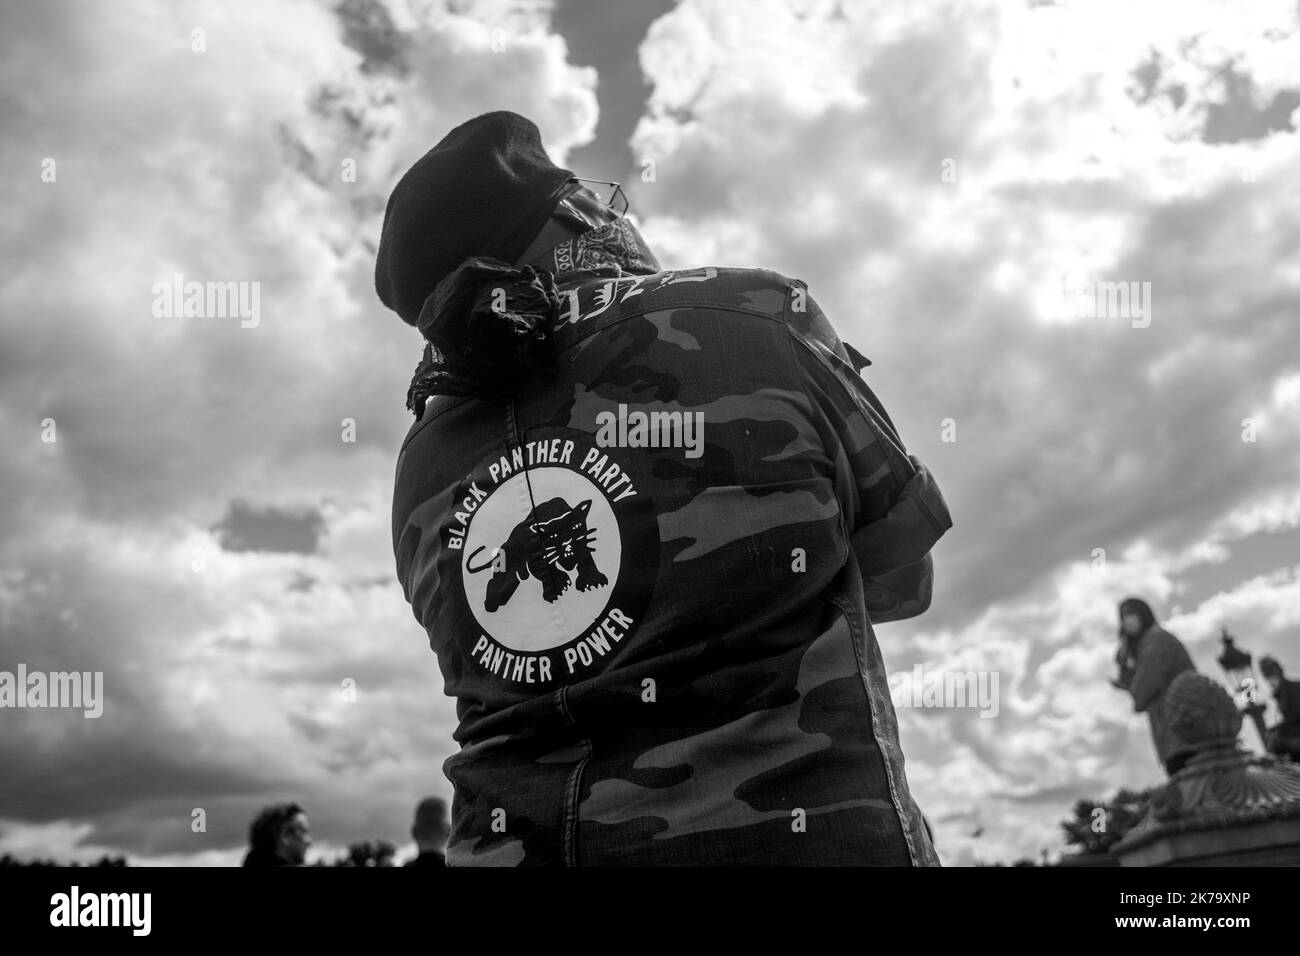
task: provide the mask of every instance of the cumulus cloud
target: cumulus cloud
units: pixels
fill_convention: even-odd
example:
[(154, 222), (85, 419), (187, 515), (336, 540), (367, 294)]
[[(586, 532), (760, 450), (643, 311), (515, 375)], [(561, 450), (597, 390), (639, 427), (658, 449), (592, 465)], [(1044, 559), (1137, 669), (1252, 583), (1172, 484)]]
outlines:
[[(1278, 543), (1263, 574), (1233, 556), (1297, 528), (1296, 312), (1300, 283), (1288, 263), (1297, 244), (1294, 109), (1300, 89), (1300, 33), (1293, 4), (1166, 4), (915, 4), (755, 3), (686, 0), (651, 27), (640, 56), (654, 89), (632, 145), (654, 175), (632, 197), (666, 265), (763, 265), (803, 279), (845, 337), (874, 362), (867, 375), (913, 450), (935, 471), (956, 521), (937, 549), (936, 599), (926, 617), (878, 630), (890, 669), (998, 672), (1003, 703), (995, 720), (968, 710), (899, 709), (910, 775), (921, 802), (939, 819), (944, 858), (960, 864), (1060, 848), (1057, 824), (1078, 797), (1158, 779), (1143, 718), (1111, 687), (1115, 603), (1129, 592), (1148, 595), (1190, 647), (1199, 667), (1213, 672), (1219, 626), (1230, 625), (1259, 653), (1293, 641), (1296, 578)], [(1077, 309), (1082, 293), (1113, 283), (1149, 283), (1150, 313)]]
[[(449, 789), (439, 770), (456, 720), (433, 658), (393, 576), (389, 515), (393, 461), (408, 424), (405, 385), (419, 357), (418, 336), (378, 304), (370, 277), (384, 202), (398, 175), (453, 126), (488, 109), (514, 109), (535, 119), (556, 162), (591, 137), (596, 117), (593, 71), (569, 64), (564, 41), (548, 29), (550, 4), (325, 2), (167, 4), (141, 1), (91, 7), (62, 3), (0, 8), (0, 108), (8, 134), (0, 145), (6, 207), (0, 304), (0, 482), (9, 492), (0, 503), (0, 626), (8, 669), (103, 671), (107, 705), (100, 720), (54, 711), (6, 711), (0, 754), (9, 770), (0, 786), (0, 851), (47, 847), (81, 857), (99, 847), (155, 861), (231, 862), (258, 806), (283, 798), (304, 802), (321, 845), (382, 836), (402, 840), (416, 800)], [(257, 291), (258, 320), (170, 311), (166, 289), (189, 281)], [(206, 830), (190, 827), (196, 807), (207, 811)]]

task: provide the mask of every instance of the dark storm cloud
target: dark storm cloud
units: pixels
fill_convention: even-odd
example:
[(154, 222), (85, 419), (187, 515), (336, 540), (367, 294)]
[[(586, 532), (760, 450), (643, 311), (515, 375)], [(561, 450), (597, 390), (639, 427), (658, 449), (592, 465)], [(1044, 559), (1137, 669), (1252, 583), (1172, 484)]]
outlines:
[(313, 508), (282, 509), (271, 506), (259, 507), (243, 500), (236, 500), (231, 503), (225, 516), (212, 527), (222, 548), (228, 551), (257, 551), (311, 554), (316, 552), (324, 529), (324, 520), (319, 511)]
[(364, 58), (360, 67), (364, 73), (388, 71), (402, 77), (408, 70), (407, 59), (411, 39), (397, 28), (386, 5), (376, 0), (345, 0), (335, 8), (344, 29), (343, 39), (345, 44), (361, 53)]

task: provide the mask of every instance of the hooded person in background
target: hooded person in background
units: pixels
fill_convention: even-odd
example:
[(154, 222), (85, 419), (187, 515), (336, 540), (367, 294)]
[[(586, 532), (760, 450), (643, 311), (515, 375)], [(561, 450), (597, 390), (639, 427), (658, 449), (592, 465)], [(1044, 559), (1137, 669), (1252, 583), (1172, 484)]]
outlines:
[(1271, 656), (1264, 656), (1259, 663), (1260, 672), (1270, 686), (1281, 720), (1268, 730), (1267, 739), (1269, 753), (1281, 756), (1287, 756), (1300, 762), (1300, 681), (1287, 679), (1279, 662)]
[(1184, 645), (1173, 635), (1159, 626), (1149, 605), (1142, 599), (1130, 597), (1119, 604), (1119, 630), (1122, 646), (1117, 658), (1121, 675), (1112, 681), (1113, 685), (1130, 692), (1136, 713), (1147, 712), (1158, 758), (1170, 776), (1180, 769), (1188, 755), (1173, 752), (1177, 743), (1165, 713), (1165, 693), (1175, 677), (1185, 671), (1194, 671), (1195, 667)]
[(890, 688), (872, 623), (916, 616), (929, 606), (933, 577), (930, 549), (952, 524), (943, 496), (858, 372), (868, 361), (842, 342), (804, 283), (768, 270), (707, 267), (664, 271), (614, 195), (604, 198), (546, 156), (536, 125), (514, 113), (494, 111), (460, 124), (401, 177), (388, 202), (376, 263), (378, 297), (424, 336), (424, 353), (406, 395), (415, 420), (398, 456), (394, 494), (392, 542), (402, 590), (437, 655), (446, 694), (457, 699), (459, 751), (443, 764), (454, 791), (447, 865), (939, 865), (927, 827), (908, 788)]

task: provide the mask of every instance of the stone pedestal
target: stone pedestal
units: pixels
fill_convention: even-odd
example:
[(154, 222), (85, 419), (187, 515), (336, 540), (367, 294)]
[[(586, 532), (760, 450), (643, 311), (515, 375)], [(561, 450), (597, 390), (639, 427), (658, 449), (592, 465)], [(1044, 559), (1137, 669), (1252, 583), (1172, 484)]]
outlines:
[(1154, 793), (1148, 815), (1111, 850), (1122, 866), (1300, 866), (1300, 766), (1273, 757), (1256, 757), (1237, 746), (1242, 717), (1226, 691), (1218, 683), (1193, 671), (1178, 676), (1167, 691), (1166, 705), (1181, 753), (1191, 756), (1160, 792)]

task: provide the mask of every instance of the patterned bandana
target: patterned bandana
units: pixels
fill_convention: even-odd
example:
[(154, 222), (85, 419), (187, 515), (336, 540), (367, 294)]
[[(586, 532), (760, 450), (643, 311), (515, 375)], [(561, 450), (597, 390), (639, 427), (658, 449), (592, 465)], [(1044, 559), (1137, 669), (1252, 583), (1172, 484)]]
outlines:
[(607, 269), (617, 274), (646, 275), (661, 271), (661, 266), (639, 232), (627, 218), (618, 218), (557, 245), (546, 257), (545, 266), (556, 275), (558, 280), (573, 272), (599, 274)]

